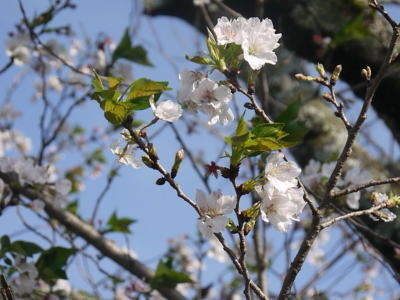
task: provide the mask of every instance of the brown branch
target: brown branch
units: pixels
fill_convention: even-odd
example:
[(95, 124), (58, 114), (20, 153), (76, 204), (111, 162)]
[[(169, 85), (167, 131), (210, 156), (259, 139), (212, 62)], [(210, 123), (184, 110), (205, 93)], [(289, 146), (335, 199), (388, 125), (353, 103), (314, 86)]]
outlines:
[(342, 151), (336, 164), (335, 168), (330, 177), (326, 186), (326, 193), (324, 201), (324, 205), (330, 198), (330, 194), (332, 190), (335, 186), (339, 177), (340, 177), (342, 171), (345, 163), (351, 154), (353, 145), (355, 140), (358, 135), (363, 124), (367, 117), (367, 113), (370, 106), (374, 97), (374, 95), (388, 68), (391, 62), (395, 47), (399, 38), (400, 34), (400, 26), (394, 27), (390, 43), (384, 60), (375, 78), (370, 82), (368, 81), (367, 89), (366, 93), (365, 100), (362, 107), (358, 117), (355, 123), (349, 132), (347, 140), (345, 145)]
[(295, 279), (300, 271), (305, 260), (314, 242), (322, 228), (320, 225), (320, 218), (316, 216), (313, 216), (312, 223), (310, 230), (307, 234), (301, 245), (299, 250), (291, 264), (289, 270), (288, 270), (281, 288), (279, 295), (277, 299), (279, 300), (283, 300), (288, 298), (293, 284)]

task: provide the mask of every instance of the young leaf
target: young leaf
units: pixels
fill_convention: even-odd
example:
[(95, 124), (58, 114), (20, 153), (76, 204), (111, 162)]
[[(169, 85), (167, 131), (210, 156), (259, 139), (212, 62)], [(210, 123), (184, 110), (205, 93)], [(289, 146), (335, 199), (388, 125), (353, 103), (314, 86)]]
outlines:
[(28, 256), (30, 257), (34, 255), (36, 253), (42, 252), (43, 250), (41, 247), (31, 242), (23, 241), (16, 241), (12, 243), (8, 246), (8, 251), (20, 254), (24, 256)]
[(136, 220), (128, 218), (119, 218), (116, 213), (115, 211), (111, 216), (107, 222), (107, 224), (108, 228), (104, 231), (107, 232), (114, 232), (131, 233), (129, 227), (132, 223), (136, 222)]
[(277, 118), (276, 122), (285, 123), (287, 123), (296, 120), (298, 116), (299, 111), (302, 105), (300, 101), (293, 101), (287, 106), (285, 110), (281, 112)]
[(129, 33), (130, 32), (126, 28), (124, 34), (120, 42), (113, 53), (112, 58), (112, 62), (115, 62), (119, 58), (123, 58), (136, 63), (148, 66), (152, 66), (151, 62), (147, 59), (147, 51), (141, 46), (136, 46), (132, 47), (131, 39)]
[(76, 253), (77, 251), (76, 249), (72, 249), (61, 247), (53, 247), (43, 252), (37, 261), (36, 266), (42, 279), (48, 282), (52, 280), (59, 279), (67, 279), (67, 276), (65, 270), (66, 265), (68, 260), (70, 256)]
[(150, 286), (155, 289), (162, 288), (175, 288), (178, 283), (193, 283), (189, 276), (183, 273), (173, 270), (172, 265), (172, 258), (168, 258), (165, 262), (160, 260), (157, 266), (154, 276), (150, 282)]
[(104, 115), (106, 119), (110, 122), (115, 125), (119, 125), (120, 124), (124, 121), (131, 111), (131, 106), (129, 103), (123, 102), (118, 102), (111, 100), (107, 100), (102, 103), (102, 107), (104, 111)]
[(198, 64), (205, 65), (212, 65), (213, 63), (213, 62), (210, 58), (201, 56), (195, 56), (191, 58), (187, 55), (185, 55), (185, 58), (190, 61)]
[(130, 102), (132, 110), (141, 110), (146, 109), (150, 107), (149, 100), (150, 96), (154, 95), (154, 101), (156, 102), (164, 91), (171, 90), (168, 86), (168, 82), (162, 81), (153, 81), (149, 79), (145, 78), (141, 78), (132, 83), (130, 88), (129, 93), (125, 101)]

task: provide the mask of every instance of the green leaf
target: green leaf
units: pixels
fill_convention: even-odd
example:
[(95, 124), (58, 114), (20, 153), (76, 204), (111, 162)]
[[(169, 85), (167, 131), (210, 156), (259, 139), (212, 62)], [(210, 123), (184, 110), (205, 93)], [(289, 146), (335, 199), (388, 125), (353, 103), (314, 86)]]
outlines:
[(118, 102), (111, 100), (107, 100), (102, 103), (102, 107), (104, 111), (104, 115), (106, 119), (110, 122), (115, 125), (118, 125), (122, 123), (130, 113), (131, 111), (131, 106), (133, 106), (128, 103), (124, 102)]
[(121, 82), (123, 82), (123, 78), (119, 77), (105, 77), (106, 81), (107, 80), (109, 87), (109, 89), (114, 89), (118, 88)]
[(93, 69), (92, 71), (94, 74), (94, 78), (92, 80), (92, 84), (95, 89), (96, 92), (100, 92), (104, 90), (104, 85), (103, 85), (101, 77), (99, 76), (97, 72)]
[(123, 58), (136, 63), (148, 66), (152, 66), (151, 62), (147, 59), (147, 52), (141, 45), (132, 47), (132, 44), (128, 29), (125, 29), (124, 34), (120, 42), (117, 47), (113, 53), (112, 57), (112, 61), (115, 62), (119, 58)]
[(74, 200), (74, 201), (68, 203), (66, 207), (66, 210), (76, 215), (78, 210), (78, 200)]
[(20, 254), (24, 256), (28, 256), (30, 257), (37, 253), (44, 251), (41, 247), (31, 242), (23, 241), (15, 241), (8, 246), (8, 251)]
[(119, 218), (116, 213), (115, 211), (111, 216), (107, 222), (108, 228), (104, 231), (107, 232), (116, 232), (127, 233), (131, 233), (129, 227), (131, 224), (136, 222), (136, 220), (135, 219), (125, 218)]
[(210, 58), (201, 56), (195, 56), (191, 58), (187, 55), (185, 55), (185, 58), (190, 61), (198, 64), (205, 65), (212, 65), (214, 62)]
[(183, 273), (173, 270), (172, 265), (172, 258), (168, 258), (165, 262), (160, 260), (157, 266), (154, 277), (150, 280), (150, 286), (155, 289), (162, 288), (175, 288), (178, 283), (194, 283), (189, 276)]
[(171, 90), (168, 86), (168, 82), (164, 81), (155, 81), (145, 78), (141, 78), (132, 83), (130, 88), (129, 93), (126, 99), (126, 101), (131, 103), (132, 110), (141, 110), (146, 109), (150, 107), (149, 100), (150, 96), (154, 95), (154, 101), (156, 102), (164, 91)]
[(302, 105), (300, 101), (293, 101), (287, 106), (285, 110), (280, 113), (276, 121), (277, 122), (283, 123), (287, 123), (295, 120), (296, 119), (297, 119), (299, 111)]
[(238, 122), (238, 124), (235, 132), (236, 136), (239, 136), (247, 133), (248, 131), (247, 127), (246, 122), (244, 119), (244, 113), (243, 113)]
[(227, 67), (234, 70), (239, 69), (242, 62), (242, 60), (238, 58), (243, 52), (241, 46), (233, 43), (226, 45), (222, 51), (221, 52), (223, 56), (223, 60), (224, 60)]
[(342, 27), (336, 34), (330, 44), (330, 46), (334, 48), (346, 42), (351, 40), (360, 39), (371, 35), (371, 33), (366, 25), (366, 21), (364, 18), (364, 13), (360, 13), (357, 17), (353, 18)]
[(264, 123), (262, 124), (256, 125), (251, 132), (254, 137), (269, 137), (273, 138), (280, 139), (288, 135), (285, 131), (281, 130), (285, 127), (285, 124), (281, 123), (274, 123), (270, 124), (268, 123)]
[(76, 253), (77, 251), (76, 249), (72, 249), (61, 247), (53, 247), (43, 252), (37, 261), (36, 266), (39, 272), (40, 278), (48, 282), (52, 280), (61, 279), (67, 279), (67, 276), (65, 270), (66, 265), (68, 260), (70, 256)]
[(264, 151), (262, 152), (268, 151), (277, 150), (281, 149), (285, 147), (285, 145), (276, 139), (274, 138), (257, 138), (246, 141), (244, 144), (244, 148), (248, 150), (259, 151)]
[(48, 10), (44, 12), (34, 19), (31, 24), (32, 28), (37, 27), (37, 26), (46, 24), (52, 20), (54, 15), (55, 7), (53, 6), (51, 6)]
[(155, 95), (172, 89), (168, 87), (168, 82), (164, 81), (155, 81), (145, 78), (141, 78), (132, 83), (127, 99), (127, 101), (142, 97), (147, 96)]
[(6, 253), (8, 248), (10, 244), (10, 240), (8, 236), (9, 235), (3, 235), (0, 240), (0, 257), (1, 257)]

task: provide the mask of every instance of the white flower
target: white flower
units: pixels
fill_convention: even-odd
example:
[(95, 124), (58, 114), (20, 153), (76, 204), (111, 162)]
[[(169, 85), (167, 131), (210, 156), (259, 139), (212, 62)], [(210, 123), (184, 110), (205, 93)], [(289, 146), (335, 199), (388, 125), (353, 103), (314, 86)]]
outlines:
[(71, 190), (72, 185), (70, 180), (66, 179), (60, 179), (55, 182), (55, 189), (57, 192), (58, 193), (63, 196), (67, 196)]
[(31, 51), (29, 48), (29, 42), (30, 44), (29, 37), (25, 34), (20, 33), (18, 34), (13, 36), (9, 38), (6, 42), (6, 55), (13, 58), (16, 65), (22, 65), (30, 61), (31, 55)]
[(196, 6), (205, 5), (210, 4), (210, 0), (193, 0), (193, 4)]
[(34, 183), (43, 184), (47, 182), (49, 178), (48, 172), (46, 167), (36, 165), (34, 161), (31, 159), (20, 158), (16, 159), (17, 158), (6, 157), (0, 161), (0, 170), (5, 173), (14, 172), (18, 174), (19, 180), (21, 185)]
[(286, 232), (289, 228), (292, 220), (298, 221), (298, 217), (305, 205), (303, 198), (304, 193), (302, 189), (293, 187), (283, 191), (278, 190), (273, 184), (269, 182), (263, 186), (257, 186), (256, 191), (262, 199), (260, 208), (261, 212), (262, 220), (266, 222), (270, 222), (276, 229), (282, 232)]
[(275, 34), (275, 30), (272, 23), (270, 19), (265, 19), (261, 21), (257, 18), (252, 18), (248, 19), (246, 37), (241, 44), (243, 50), (244, 58), (249, 64), (253, 70), (259, 70), (265, 63), (271, 64), (275, 64), (277, 61), (277, 55), (272, 51), (279, 46), (278, 40), (279, 40), (282, 34)]
[(212, 125), (219, 121), (223, 126), (234, 120), (233, 114), (227, 104), (232, 98), (232, 94), (229, 88), (225, 86), (220, 86), (216, 83), (208, 78), (204, 78), (199, 82), (197, 87), (193, 91), (190, 95), (190, 99), (196, 104), (198, 109), (209, 116), (208, 124)]
[(216, 191), (212, 192), (210, 196), (207, 197), (201, 190), (197, 190), (196, 195), (196, 201), (199, 207), (201, 214), (200, 219), (198, 223), (198, 227), (203, 236), (208, 239), (212, 237), (213, 233), (217, 233), (222, 231), (228, 223), (228, 219), (223, 215), (233, 212), (236, 205), (236, 199), (234, 196), (222, 195), (221, 191)]
[(117, 156), (117, 160), (122, 164), (126, 165), (130, 165), (134, 168), (139, 168), (142, 166), (142, 162), (139, 160), (135, 158), (134, 147), (133, 145), (128, 144), (124, 147), (119, 146), (119, 142), (115, 142), (117, 143), (112, 144), (110, 149), (113, 154)]
[(72, 288), (70, 283), (69, 282), (69, 281), (62, 279), (58, 279), (53, 287), (53, 291), (63, 292), (61, 293), (65, 295), (70, 295), (72, 291)]
[(259, 18), (249, 18), (251, 19), (238, 18), (234, 20), (230, 20), (225, 17), (219, 18), (217, 24), (214, 28), (215, 34), (216, 32), (218, 44), (223, 45), (230, 43), (241, 45), (243, 52), (243, 56), (253, 70), (258, 70), (265, 64), (275, 64), (277, 60), (276, 54), (272, 51), (279, 46), (278, 40), (279, 40), (282, 34), (275, 34), (275, 30), (270, 19), (265, 19), (261, 21)]
[(182, 113), (182, 108), (178, 103), (171, 101), (173, 100), (168, 100), (160, 102), (155, 105), (153, 100), (151, 98), (150, 100), (150, 104), (154, 113), (155, 116), (160, 119), (169, 122), (173, 122), (177, 120), (181, 117)]
[(358, 192), (348, 194), (346, 197), (346, 203), (348, 207), (354, 210), (360, 209), (359, 208), (359, 202), (361, 194), (360, 191), (356, 191)]
[(55, 91), (60, 92), (64, 89), (63, 85), (57, 76), (52, 75), (47, 77), (46, 83), (49, 88)]
[(267, 159), (265, 170), (265, 176), (268, 180), (276, 189), (280, 191), (284, 191), (289, 188), (297, 186), (297, 182), (296, 177), (301, 173), (301, 169), (293, 162), (289, 161), (289, 162), (284, 161), (283, 158), (284, 157), (283, 153), (276, 152), (269, 155)]
[(78, 54), (83, 50), (83, 46), (81, 41), (79, 40), (73, 40), (71, 44), (71, 46), (69, 50), (69, 54), (72, 56), (76, 56)]
[(17, 294), (21, 295), (32, 292), (36, 284), (36, 279), (38, 275), (38, 271), (36, 268), (34, 263), (29, 263), (23, 260), (22, 261), (22, 256), (18, 255), (15, 259), (15, 266), (18, 272), (19, 272), (19, 276), (14, 279), (12, 283)]
[(180, 72), (178, 76), (179, 78), (179, 89), (178, 93), (177, 98), (179, 102), (186, 105), (190, 110), (191, 106), (191, 101), (189, 96), (198, 84), (199, 81), (206, 77), (201, 73), (197, 72), (188, 70), (189, 69), (185, 69)]
[(243, 41), (246, 35), (247, 24), (247, 20), (245, 18), (241, 17), (231, 21), (226, 17), (222, 17), (218, 19), (217, 24), (214, 28), (214, 31), (217, 37), (218, 44), (223, 45), (230, 43), (234, 43), (240, 45)]

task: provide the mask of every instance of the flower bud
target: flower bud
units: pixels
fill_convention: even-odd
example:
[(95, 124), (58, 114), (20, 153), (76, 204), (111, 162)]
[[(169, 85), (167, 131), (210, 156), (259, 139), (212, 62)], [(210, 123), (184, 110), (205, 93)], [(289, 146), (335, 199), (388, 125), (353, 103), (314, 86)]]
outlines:
[(153, 144), (152, 143), (148, 143), (147, 147), (149, 152), (150, 157), (154, 160), (158, 160), (158, 157), (157, 152)]
[(368, 81), (370, 81), (372, 73), (371, 69), (368, 65), (365, 69), (362, 69), (361, 73), (362, 77)]
[(327, 76), (323, 65), (319, 63), (316, 65), (316, 69), (317, 71), (323, 79), (327, 79)]
[(331, 95), (327, 93), (324, 93), (321, 95), (322, 97), (323, 98), (329, 102), (333, 102), (333, 99)]
[(315, 77), (309, 76), (303, 75), (305, 74), (298, 73), (294, 75), (296, 79), (306, 81), (314, 81), (315, 79)]
[(341, 65), (337, 65), (333, 71), (330, 81), (332, 85), (335, 85), (337, 81), (339, 78), (340, 74), (342, 70), (342, 66)]
[(175, 159), (171, 172), (171, 177), (174, 178), (175, 178), (179, 170), (180, 165), (182, 161), (184, 158), (185, 153), (184, 149), (181, 149), (176, 152)]
[(155, 167), (154, 163), (150, 158), (149, 156), (145, 155), (146, 156), (142, 156), (142, 161), (146, 166), (150, 168), (155, 169)]

